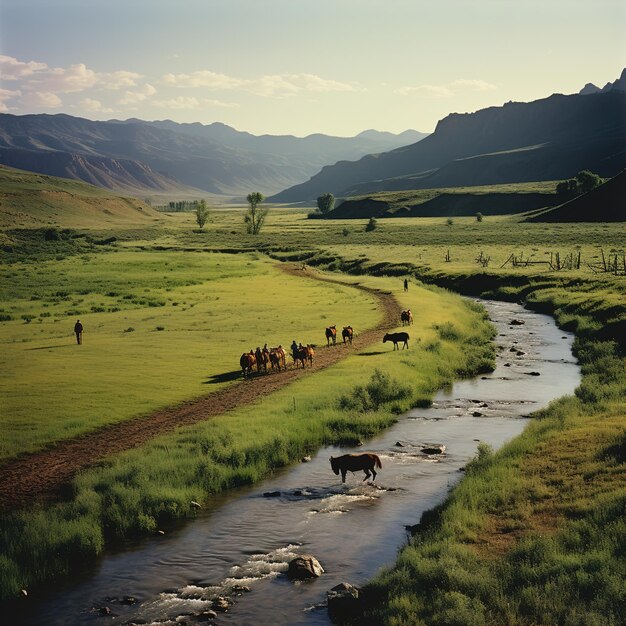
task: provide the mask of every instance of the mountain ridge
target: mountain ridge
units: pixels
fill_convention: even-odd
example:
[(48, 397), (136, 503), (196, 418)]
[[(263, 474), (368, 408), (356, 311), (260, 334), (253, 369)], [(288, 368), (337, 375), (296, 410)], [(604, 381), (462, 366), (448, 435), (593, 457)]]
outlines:
[[(324, 168), (307, 182), (287, 189), (269, 199), (275, 202), (313, 201), (320, 193), (331, 192), (340, 197), (385, 189), (384, 180), (406, 177), (422, 179), (416, 188), (493, 184), (534, 180), (521, 170), (516, 170), (515, 163), (531, 165), (536, 180), (567, 178), (580, 169), (591, 169), (606, 177), (614, 175), (626, 165), (626, 92), (619, 90), (585, 96), (557, 94), (528, 103), (510, 102), (500, 107), (489, 107), (473, 113), (453, 113), (440, 120), (434, 133), (419, 142), (377, 155), (368, 155), (356, 161), (344, 161)], [(489, 176), (484, 175), (478, 167), (476, 159), (490, 160)], [(458, 182), (445, 175), (444, 168), (465, 174), (457, 176)]]
[[(362, 137), (344, 138), (317, 134), (302, 138), (291, 136), (253, 135), (218, 122), (208, 125), (198, 123), (181, 124), (168, 120), (148, 122), (134, 118), (126, 120), (93, 121), (64, 114), (13, 115), (0, 113), (0, 147), (4, 164), (34, 171), (45, 163), (47, 173), (87, 180), (113, 189), (141, 194), (170, 192), (189, 195), (207, 193), (223, 196), (241, 196), (254, 189), (270, 194), (308, 178), (326, 164), (345, 157), (355, 158), (372, 151), (382, 151), (425, 135), (413, 130), (403, 136), (377, 132)], [(75, 167), (78, 157), (84, 161), (83, 167)], [(74, 165), (63, 170), (63, 163)]]

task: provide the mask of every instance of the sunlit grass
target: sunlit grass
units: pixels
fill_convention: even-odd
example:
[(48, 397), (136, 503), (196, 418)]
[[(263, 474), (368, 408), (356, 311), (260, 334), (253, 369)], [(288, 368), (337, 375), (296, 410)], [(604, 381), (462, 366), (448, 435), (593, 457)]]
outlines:
[[(43, 262), (36, 266), (18, 264), (4, 268), (4, 309), (17, 319), (0, 324), (0, 353), (3, 438), (0, 447), (0, 456), (9, 456), (43, 446), (48, 443), (214, 391), (227, 383), (211, 382), (214, 376), (239, 370), (239, 355), (262, 344), (287, 346), (294, 338), (305, 343), (323, 343), (325, 327), (331, 323), (349, 324), (360, 330), (375, 325), (380, 315), (371, 296), (354, 289), (287, 276), (266, 259), (253, 255), (226, 255), (199, 253), (123, 251), (89, 258), (72, 257), (60, 262)], [(79, 316), (85, 328), (82, 346), (76, 346), (72, 325)], [(36, 316), (29, 324), (20, 317), (25, 314)], [(9, 274), (18, 274), (19, 281), (9, 281)], [(103, 312), (91, 312), (95, 302)], [(45, 312), (54, 312), (52, 317), (39, 317)]]
[[(71, 501), (46, 508), (7, 515), (0, 537), (0, 547), (5, 558), (0, 561), (0, 590), (4, 596), (68, 570), (73, 559), (91, 559), (101, 552), (107, 541), (152, 531), (174, 519), (194, 514), (191, 500), (211, 506), (210, 496), (225, 489), (251, 484), (274, 470), (309, 454), (323, 444), (355, 442), (365, 440), (395, 420), (394, 415), (416, 404), (427, 404), (435, 390), (450, 383), (455, 377), (493, 367), (493, 348), (489, 343), (493, 330), (482, 310), (452, 294), (437, 289), (415, 288), (404, 294), (394, 279), (363, 277), (367, 286), (396, 292), (403, 305), (416, 311), (415, 324), (410, 328), (411, 346), (408, 351), (394, 351), (386, 344), (373, 345), (325, 370), (315, 372), (254, 403), (208, 421), (159, 437), (138, 448), (102, 461), (98, 466), (80, 474), (74, 482)], [(374, 372), (383, 370), (394, 388), (408, 388), (410, 392), (388, 393), (375, 410), (343, 409), (341, 399), (350, 395), (356, 386), (374, 382), (374, 392), (381, 387)], [(442, 339), (435, 325), (455, 324), (455, 339)], [(356, 346), (365, 324), (354, 322)], [(39, 561), (46, 561), (45, 570), (37, 567)], [(355, 289), (346, 287), (345, 292), (353, 294)]]

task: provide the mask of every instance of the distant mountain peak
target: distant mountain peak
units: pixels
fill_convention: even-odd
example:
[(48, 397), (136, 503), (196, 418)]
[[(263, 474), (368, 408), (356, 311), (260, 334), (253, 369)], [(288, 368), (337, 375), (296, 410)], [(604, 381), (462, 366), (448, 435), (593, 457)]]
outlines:
[(600, 93), (603, 93), (614, 90), (626, 91), (626, 68), (624, 68), (619, 78), (612, 82), (607, 82), (602, 89), (592, 83), (587, 83), (579, 93), (581, 95), (588, 95)]
[(587, 83), (579, 92), (580, 95), (588, 95), (601, 92), (601, 89), (599, 87), (592, 83)]

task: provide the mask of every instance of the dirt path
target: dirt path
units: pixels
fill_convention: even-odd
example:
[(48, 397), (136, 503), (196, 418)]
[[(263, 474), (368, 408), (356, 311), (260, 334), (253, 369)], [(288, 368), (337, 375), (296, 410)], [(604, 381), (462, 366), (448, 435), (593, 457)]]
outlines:
[[(5, 511), (22, 508), (41, 501), (48, 501), (60, 498), (77, 472), (93, 464), (104, 457), (136, 447), (163, 433), (213, 417), (253, 402), (309, 374), (310, 370), (290, 368), (283, 372), (257, 376), (249, 380), (243, 380), (201, 398), (174, 406), (151, 414), (104, 427), (73, 439), (60, 442), (45, 450), (27, 455), (0, 465), (0, 510)], [(316, 371), (330, 366), (358, 350), (381, 341), (381, 331), (398, 324), (401, 307), (393, 295), (359, 285), (354, 286), (371, 294), (376, 298), (383, 313), (383, 320), (373, 328), (355, 336), (354, 346), (340, 344), (340, 336), (336, 347), (321, 346), (317, 349), (312, 370)], [(284, 271), (293, 275), (344, 285), (341, 281), (321, 277), (311, 270), (304, 271), (291, 266), (280, 266)]]

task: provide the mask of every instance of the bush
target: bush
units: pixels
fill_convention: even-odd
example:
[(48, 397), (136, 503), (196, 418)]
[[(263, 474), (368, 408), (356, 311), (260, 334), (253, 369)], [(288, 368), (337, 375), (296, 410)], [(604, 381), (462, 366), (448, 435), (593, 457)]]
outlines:
[(374, 411), (379, 409), (385, 403), (404, 399), (411, 396), (411, 388), (393, 379), (386, 373), (376, 368), (369, 383), (364, 386), (358, 385), (349, 396), (344, 396), (339, 399), (339, 407), (344, 410), (354, 410), (362, 412)]
[(365, 228), (365, 232), (370, 232), (374, 230), (378, 227), (378, 223), (376, 219), (373, 217), (371, 217), (368, 222)]

